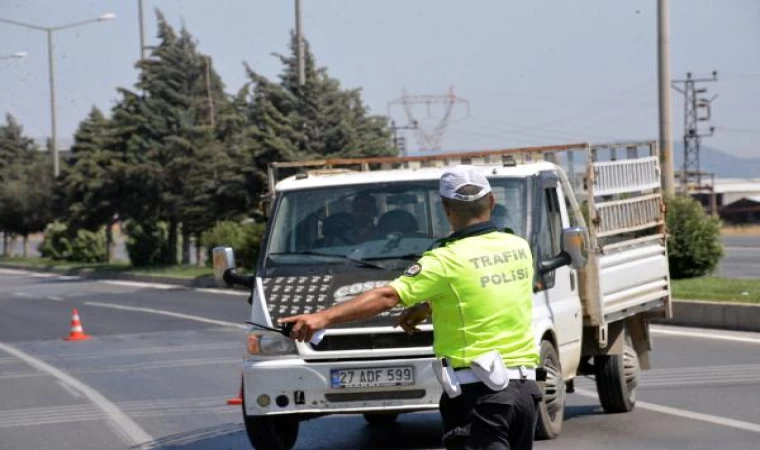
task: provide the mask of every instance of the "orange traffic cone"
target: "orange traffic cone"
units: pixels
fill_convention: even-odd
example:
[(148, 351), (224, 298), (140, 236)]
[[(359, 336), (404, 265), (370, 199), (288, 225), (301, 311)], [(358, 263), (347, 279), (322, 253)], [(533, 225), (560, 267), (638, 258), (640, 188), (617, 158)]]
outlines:
[(241, 385), (240, 387), (238, 396), (236, 398), (232, 398), (228, 400), (227, 399), (227, 404), (230, 405), (242, 405), (243, 386), (242, 377), (241, 380)]
[(74, 308), (72, 314), (70, 335), (62, 339), (68, 341), (73, 341), (86, 340), (91, 339), (92, 336), (86, 335), (81, 324), (78, 311), (76, 308)]

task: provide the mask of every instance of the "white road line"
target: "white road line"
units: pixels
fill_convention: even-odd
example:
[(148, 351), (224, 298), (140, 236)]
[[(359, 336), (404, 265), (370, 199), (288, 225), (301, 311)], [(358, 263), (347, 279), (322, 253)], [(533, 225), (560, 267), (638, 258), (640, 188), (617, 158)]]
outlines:
[(203, 288), (196, 288), (195, 290), (199, 292), (215, 294), (231, 295), (240, 296), (250, 296), (250, 291), (244, 291), (232, 289)]
[(65, 300), (61, 297), (55, 296), (48, 296), (47, 299), (52, 301), (56, 301), (61, 302)]
[(119, 436), (127, 438), (127, 444), (131, 446), (137, 446), (154, 441), (152, 437), (114, 404), (96, 390), (56, 368), (8, 344), (0, 343), (0, 349), (22, 360), (34, 368), (48, 373), (80, 393), (103, 411), (110, 418), (107, 423)]
[(685, 331), (668, 329), (664, 329), (659, 327), (651, 327), (650, 331), (657, 334), (677, 336), (701, 338), (705, 339), (720, 340), (748, 343), (760, 344), (760, 338), (755, 338), (731, 335), (729, 334), (723, 334), (716, 330), (709, 330), (709, 332)]
[(210, 319), (204, 317), (179, 313), (168, 311), (149, 308), (135, 307), (115, 304), (96, 302), (85, 302), (86, 305), (122, 310), (147, 313), (179, 318), (228, 327), (232, 327), (240, 329), (247, 330), (248, 326), (242, 324), (218, 320)]
[[(652, 411), (704, 422), (710, 423), (757, 433), (760, 433), (760, 424), (746, 422), (714, 415), (705, 414), (692, 411), (654, 404), (646, 402), (636, 401), (636, 408), (644, 409)], [(583, 389), (575, 389), (575, 393), (588, 397), (597, 398), (598, 396), (596, 392)]]
[(9, 275), (30, 275), (30, 272), (25, 270), (7, 269), (0, 269), (0, 274)]
[(67, 276), (63, 275), (65, 276), (58, 276), (57, 278), (58, 280), (67, 281), (71, 281), (80, 280), (83, 278), (80, 276)]
[(70, 386), (64, 382), (60, 380), (55, 381), (59, 386), (65, 390), (71, 395), (76, 398), (80, 398), (82, 397), (80, 393), (75, 390)]
[(11, 295), (15, 297), (22, 298), (30, 298), (33, 296), (29, 293), (23, 292), (13, 292)]
[(133, 281), (115, 280), (99, 280), (100, 283), (105, 284), (120, 286), (133, 287), (150, 288), (164, 290), (179, 289), (183, 288), (183, 286), (167, 284), (156, 283), (140, 282)]

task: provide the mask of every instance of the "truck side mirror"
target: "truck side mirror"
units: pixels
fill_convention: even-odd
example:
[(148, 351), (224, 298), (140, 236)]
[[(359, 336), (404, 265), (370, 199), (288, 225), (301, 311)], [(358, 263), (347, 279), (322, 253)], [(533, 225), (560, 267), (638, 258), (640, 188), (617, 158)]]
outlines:
[(587, 264), (586, 235), (586, 231), (583, 227), (567, 228), (562, 231), (562, 239), (561, 244), (562, 250), (559, 255), (545, 261), (540, 262), (538, 268), (540, 274), (543, 275), (553, 271), (561, 267), (568, 265), (577, 270), (582, 269)]
[(586, 265), (588, 260), (587, 239), (587, 230), (582, 227), (575, 227), (562, 230), (562, 250), (570, 256), (570, 264), (573, 269), (578, 270), (583, 269)]
[(254, 281), (253, 277), (240, 275), (236, 273), (235, 262), (235, 257), (233, 249), (229, 247), (217, 247), (213, 249), (213, 259), (214, 279), (218, 287), (227, 287), (235, 285), (241, 285), (249, 288), (253, 287)]
[(214, 278), (217, 286), (222, 287), (228, 286), (228, 283), (224, 279), (224, 274), (229, 270), (235, 270), (235, 258), (233, 249), (229, 247), (217, 247), (213, 249), (213, 260)]

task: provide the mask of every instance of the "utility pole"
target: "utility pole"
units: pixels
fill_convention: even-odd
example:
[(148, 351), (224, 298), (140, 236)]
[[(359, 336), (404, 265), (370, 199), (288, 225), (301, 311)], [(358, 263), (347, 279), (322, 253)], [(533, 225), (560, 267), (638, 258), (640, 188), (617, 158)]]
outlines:
[(398, 130), (415, 130), (419, 129), (417, 121), (413, 121), (410, 125), (402, 126), (396, 126), (395, 121), (391, 121), (391, 125), (390, 128), (392, 132), (392, 144), (395, 149), (403, 156), (408, 156), (407, 152), (406, 141), (405, 136), (398, 136)]
[[(424, 151), (434, 151), (440, 149), (444, 134), (452, 115), (455, 105), (459, 103), (466, 106), (467, 113), (466, 117), (469, 117), (470, 111), (470, 107), (469, 102), (465, 99), (456, 95), (452, 86), (448, 94), (440, 95), (410, 95), (404, 90), (402, 96), (397, 99), (388, 102), (389, 116), (391, 107), (395, 105), (402, 105), (407, 116), (409, 123), (414, 124), (420, 149)], [(431, 112), (431, 105), (443, 105), (444, 113), (432, 131), (429, 132), (418, 126), (419, 122), (414, 116), (414, 106), (426, 106), (427, 117), (432, 117)]]
[(661, 180), (664, 192), (669, 196), (673, 196), (675, 192), (674, 164), (673, 157), (672, 116), (672, 98), (670, 88), (669, 28), (669, 0), (658, 0), (658, 82), (659, 104), (659, 144), (661, 168)]
[(138, 10), (140, 42), (140, 60), (146, 59), (146, 54), (144, 24), (143, 4), (143, 0), (138, 0)]
[(59, 151), (57, 144), (57, 131), (56, 108), (56, 94), (55, 96), (53, 45), (53, 41), (52, 34), (53, 30), (47, 29), (48, 67), (50, 99), (51, 121), (51, 148), (53, 156), (53, 161), (54, 177), (58, 178), (60, 171)]
[(214, 103), (212, 98), (211, 89), (211, 59), (210, 55), (205, 57), (206, 75), (205, 73), (206, 82), (207, 96), (209, 108), (209, 122), (212, 128), (215, 128), (215, 114)]
[(54, 177), (58, 178), (60, 170), (60, 165), (57, 141), (56, 104), (54, 66), (53, 49), (53, 32), (74, 28), (97, 22), (111, 20), (117, 17), (112, 13), (106, 13), (97, 18), (79, 21), (56, 27), (44, 27), (8, 19), (0, 18), (0, 22), (19, 26), (45, 32), (47, 40), (48, 62), (48, 72), (50, 95), (51, 125), (51, 147), (53, 158)]
[(301, 0), (295, 0), (296, 28), (297, 54), (298, 85), (302, 87), (305, 83), (304, 51), (303, 34)]
[[(673, 88), (684, 95), (684, 158), (681, 179), (681, 187), (684, 194), (688, 194), (690, 181), (694, 179), (698, 188), (701, 188), (701, 182), (700, 151), (702, 138), (712, 136), (715, 128), (711, 126), (708, 133), (701, 133), (699, 129), (699, 121), (709, 121), (711, 117), (711, 102), (717, 97), (713, 95), (712, 99), (698, 98), (698, 94), (703, 94), (707, 93), (707, 88), (697, 88), (696, 83), (717, 82), (717, 71), (713, 71), (712, 78), (692, 78), (692, 73), (687, 73), (686, 79), (673, 81)], [(706, 115), (699, 115), (700, 109), (706, 110)], [(683, 88), (675, 85), (683, 85)]]

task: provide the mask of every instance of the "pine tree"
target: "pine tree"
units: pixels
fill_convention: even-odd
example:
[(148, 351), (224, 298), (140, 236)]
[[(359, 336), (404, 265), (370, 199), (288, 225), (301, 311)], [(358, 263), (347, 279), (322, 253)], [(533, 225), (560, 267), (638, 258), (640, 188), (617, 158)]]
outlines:
[[(13, 236), (20, 235), (24, 238), (24, 256), (28, 256), (28, 236), (33, 233), (42, 231), (52, 218), (53, 171), (51, 161), (44, 154), (39, 152), (33, 140), (24, 135), (22, 126), (8, 113), (5, 126), (0, 127), (0, 229)], [(5, 245), (6, 255), (9, 248)]]
[(144, 200), (142, 204), (130, 203), (126, 205), (127, 215), (139, 221), (165, 220), (169, 225), (168, 264), (177, 263), (177, 246), (181, 224), (184, 241), (188, 242), (191, 235), (198, 234), (213, 222), (213, 210), (214, 194), (218, 189), (220, 167), (227, 168), (222, 125), (227, 123), (224, 117), (231, 110), (221, 79), (211, 67), (210, 58), (198, 52), (196, 43), (191, 34), (183, 27), (178, 35), (161, 14), (157, 11), (161, 44), (152, 53), (151, 58), (140, 63), (142, 74), (137, 86), (141, 93), (137, 94), (125, 91), (125, 97), (137, 99), (133, 108), (124, 109), (118, 121), (122, 121), (140, 137), (130, 140), (126, 149), (127, 155), (126, 175), (131, 191), (127, 195)]
[(284, 67), (277, 84), (247, 67), (251, 91), (246, 115), (249, 121), (248, 139), (250, 156), (254, 170), (250, 185), (253, 192), (263, 192), (265, 188), (268, 164), (275, 161), (286, 161), (334, 157), (360, 157), (397, 155), (397, 151), (391, 146), (387, 118), (370, 115), (368, 108), (363, 104), (360, 89), (343, 90), (338, 80), (330, 77), (326, 68), (317, 66), (308, 42), (304, 42), (305, 80), (303, 87), (298, 85), (296, 65), (297, 48), (295, 35), (291, 34), (290, 55), (275, 54), (280, 60)]
[(3, 181), (2, 177), (7, 168), (13, 164), (20, 161), (28, 161), (36, 151), (37, 147), (33, 140), (23, 134), (23, 128), (11, 114), (6, 114), (6, 124), (0, 127), (0, 181)]
[(69, 160), (64, 166), (58, 185), (58, 195), (72, 233), (81, 228), (95, 231), (105, 226), (107, 239), (105, 261), (110, 262), (112, 257), (113, 241), (112, 229), (119, 209), (121, 177), (115, 161), (115, 155), (111, 148), (112, 128), (110, 122), (99, 109), (93, 107), (87, 119), (81, 122), (77, 131)]

